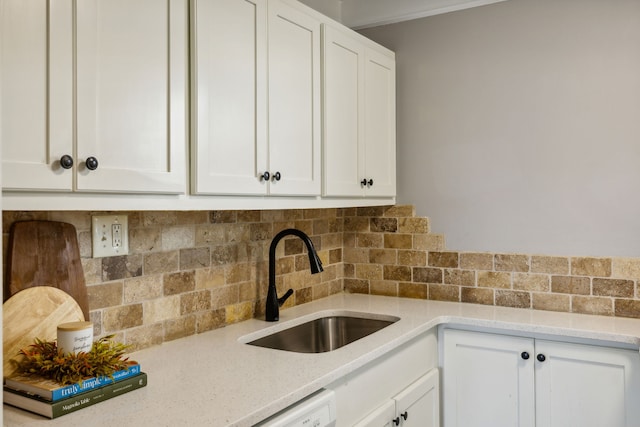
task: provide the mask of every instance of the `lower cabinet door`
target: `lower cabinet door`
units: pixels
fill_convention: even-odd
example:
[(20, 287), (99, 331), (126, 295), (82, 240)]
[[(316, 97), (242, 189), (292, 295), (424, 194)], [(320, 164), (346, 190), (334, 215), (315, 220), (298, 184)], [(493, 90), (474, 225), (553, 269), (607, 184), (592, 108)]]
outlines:
[(640, 357), (637, 350), (620, 349), (580, 344), (536, 340), (536, 427), (634, 427), (640, 425)]
[(445, 427), (535, 427), (534, 369), (534, 339), (528, 338), (446, 329), (444, 333), (443, 374), (443, 418)]
[(427, 374), (409, 386), (395, 397), (397, 415), (396, 419), (400, 426), (405, 427), (439, 427), (439, 373), (438, 369), (433, 369)]
[(439, 427), (439, 369), (433, 369), (407, 387), (398, 394), (354, 425), (354, 427)]
[(354, 427), (394, 427), (393, 421), (395, 417), (395, 400), (389, 400), (383, 405), (368, 415), (363, 419), (354, 425)]

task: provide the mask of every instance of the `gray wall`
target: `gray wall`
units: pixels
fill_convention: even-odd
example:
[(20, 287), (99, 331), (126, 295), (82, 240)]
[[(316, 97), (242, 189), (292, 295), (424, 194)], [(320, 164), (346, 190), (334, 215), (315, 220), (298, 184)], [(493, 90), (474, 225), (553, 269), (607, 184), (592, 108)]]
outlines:
[(397, 52), (398, 202), (415, 204), (419, 215), (430, 216), (433, 232), (445, 233), (447, 248), (458, 250), (520, 252), (559, 255), (640, 256), (640, 0), (514, 0), (366, 30), (362, 33)]

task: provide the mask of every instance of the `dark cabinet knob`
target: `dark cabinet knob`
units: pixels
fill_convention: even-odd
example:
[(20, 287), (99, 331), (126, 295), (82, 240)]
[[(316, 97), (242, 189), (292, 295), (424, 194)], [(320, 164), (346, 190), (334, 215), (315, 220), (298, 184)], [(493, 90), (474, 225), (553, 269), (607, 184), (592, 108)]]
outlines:
[(405, 412), (400, 414), (400, 415), (402, 418), (402, 419), (406, 421), (408, 417), (408, 413), (406, 410)]
[(63, 155), (60, 159), (60, 164), (63, 169), (68, 169), (72, 168), (74, 162), (72, 157), (68, 155)]
[(86, 159), (85, 164), (88, 170), (96, 170), (98, 167), (98, 161), (95, 157), (91, 156)]
[(538, 354), (537, 356), (537, 360), (540, 362), (544, 362), (546, 359), (545, 355), (543, 354)]
[(363, 180), (359, 183), (363, 186), (369, 186), (369, 187), (373, 185), (373, 180), (371, 179), (367, 180), (365, 177), (365, 179), (361, 179)]
[(400, 425), (400, 417), (396, 417), (396, 418), (392, 420), (394, 426), (396, 426)]
[(529, 353), (525, 351), (526, 352), (522, 352), (521, 355), (522, 359), (527, 360), (531, 357), (530, 356)]
[(276, 181), (280, 181), (281, 177), (281, 175), (279, 171), (278, 171), (274, 174), (273, 175), (272, 179)]
[(261, 175), (259, 176), (261, 181), (269, 181), (269, 180), (271, 176), (269, 172), (267, 171), (266, 171)]

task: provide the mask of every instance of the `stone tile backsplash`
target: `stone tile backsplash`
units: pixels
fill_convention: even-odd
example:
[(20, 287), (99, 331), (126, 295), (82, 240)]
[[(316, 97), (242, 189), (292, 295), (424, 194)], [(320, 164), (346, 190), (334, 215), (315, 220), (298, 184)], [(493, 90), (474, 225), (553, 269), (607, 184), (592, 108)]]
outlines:
[(180, 211), (148, 211), (128, 212), (130, 255), (102, 258), (91, 258), (91, 216), (99, 212), (3, 212), (3, 237), (5, 266), (10, 225), (15, 221), (37, 219), (69, 222), (76, 226), (96, 336), (116, 334), (117, 339), (138, 349), (263, 315), (267, 286), (269, 245), (273, 236), (284, 228), (297, 227), (312, 237), (326, 270), (318, 275), (309, 275), (305, 245), (297, 238), (287, 238), (277, 246), (277, 285), (279, 294), (292, 287), (294, 294), (284, 306), (300, 304), (342, 291), (545, 310), (640, 318), (640, 258), (602, 258), (466, 252), (445, 250), (444, 237), (430, 232), (429, 219), (415, 216), (412, 205), (361, 208), (305, 210), (184, 212)]

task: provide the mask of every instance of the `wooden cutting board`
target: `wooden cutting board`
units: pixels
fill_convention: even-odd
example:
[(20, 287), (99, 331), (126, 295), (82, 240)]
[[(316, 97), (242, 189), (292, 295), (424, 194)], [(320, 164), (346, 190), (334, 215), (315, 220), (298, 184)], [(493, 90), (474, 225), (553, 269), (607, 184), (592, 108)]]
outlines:
[(20, 349), (25, 348), (34, 343), (35, 338), (48, 341), (55, 340), (57, 336), (57, 325), (64, 323), (85, 320), (82, 310), (75, 300), (67, 293), (57, 288), (46, 286), (39, 286), (20, 291), (6, 301), (3, 305), (3, 376), (8, 376), (15, 372), (16, 368), (10, 360), (16, 357)]
[(36, 220), (15, 222), (10, 229), (8, 256), (7, 278), (4, 291), (4, 301), (21, 290), (38, 286), (52, 286), (63, 290), (73, 297), (80, 306), (86, 319), (89, 319), (89, 309), (87, 291), (79, 251), (76, 230), (73, 225), (61, 222)]

